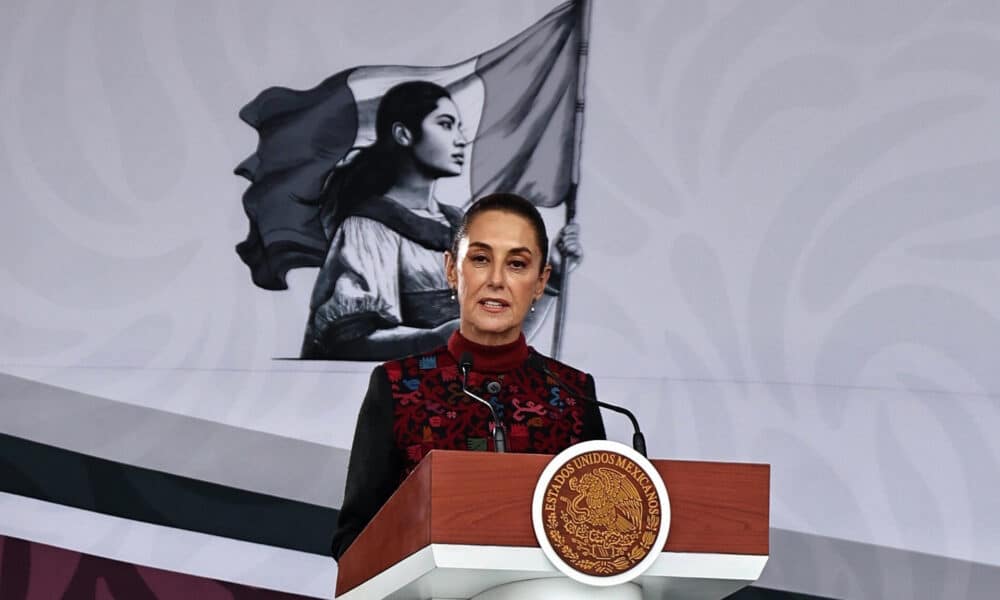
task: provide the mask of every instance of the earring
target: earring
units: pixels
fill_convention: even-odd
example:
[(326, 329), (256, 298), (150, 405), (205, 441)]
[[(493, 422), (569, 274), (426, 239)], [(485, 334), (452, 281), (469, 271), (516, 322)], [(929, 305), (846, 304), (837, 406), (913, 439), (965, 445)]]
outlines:
[(532, 302), (531, 307), (530, 305), (530, 310), (531, 312), (535, 312), (535, 302)]
[(450, 296), (450, 300), (454, 302), (455, 300), (456, 302), (456, 294), (454, 289), (453, 288)]

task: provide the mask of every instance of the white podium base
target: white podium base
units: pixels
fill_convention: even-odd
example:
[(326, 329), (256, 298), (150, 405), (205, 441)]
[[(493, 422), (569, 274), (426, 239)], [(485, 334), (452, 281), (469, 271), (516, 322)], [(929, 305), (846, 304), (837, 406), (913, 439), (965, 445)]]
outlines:
[(566, 578), (548, 578), (514, 582), (495, 587), (475, 596), (470, 600), (530, 600), (534, 599), (545, 600), (642, 600), (642, 590), (637, 584), (631, 583), (605, 587), (588, 586)]
[[(426, 600), (430, 599), (451, 600), (462, 599), (495, 600), (485, 594), (519, 582), (563, 581), (567, 579), (553, 567), (540, 548), (532, 548), (433, 544), (422, 549), (364, 583), (340, 596), (337, 600)], [(768, 559), (767, 555), (739, 555), (663, 552), (648, 570), (634, 582), (641, 588), (640, 599), (717, 600), (758, 579)], [(578, 596), (571, 598), (632, 598), (628, 596)], [(529, 600), (533, 595), (514, 595), (495, 598), (518, 598)], [(603, 588), (587, 587), (591, 594)], [(551, 597), (544, 593), (537, 596), (545, 600)]]

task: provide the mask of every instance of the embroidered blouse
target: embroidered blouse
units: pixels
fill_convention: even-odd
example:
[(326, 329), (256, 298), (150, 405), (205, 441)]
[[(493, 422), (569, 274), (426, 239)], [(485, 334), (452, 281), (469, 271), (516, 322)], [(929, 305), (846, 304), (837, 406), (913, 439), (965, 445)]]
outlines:
[[(338, 558), (424, 456), (432, 449), (493, 451), (490, 410), (463, 394), (457, 360), (466, 351), (473, 353), (474, 363), (468, 378), (468, 388), (494, 405), (507, 432), (507, 451), (554, 454), (578, 442), (606, 438), (603, 422), (597, 406), (575, 396), (526, 362), (533, 349), (527, 346), (523, 334), (515, 343), (499, 346), (485, 346), (468, 341), (455, 331), (447, 345), (429, 353), (384, 363), (374, 369), (358, 418), (349, 465), (345, 493), (332, 548), (333, 557)], [(547, 367), (566, 384), (596, 397), (592, 376), (547, 357)], [(500, 384), (498, 393), (488, 392), (490, 382)]]

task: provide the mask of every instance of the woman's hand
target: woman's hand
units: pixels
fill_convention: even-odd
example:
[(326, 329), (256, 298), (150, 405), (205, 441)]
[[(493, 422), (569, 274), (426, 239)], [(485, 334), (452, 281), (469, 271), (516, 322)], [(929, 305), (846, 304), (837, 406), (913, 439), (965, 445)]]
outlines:
[(568, 265), (570, 273), (582, 262), (583, 254), (582, 245), (580, 241), (580, 224), (572, 222), (565, 225), (557, 234), (550, 258), (554, 279), (562, 274), (564, 266)]

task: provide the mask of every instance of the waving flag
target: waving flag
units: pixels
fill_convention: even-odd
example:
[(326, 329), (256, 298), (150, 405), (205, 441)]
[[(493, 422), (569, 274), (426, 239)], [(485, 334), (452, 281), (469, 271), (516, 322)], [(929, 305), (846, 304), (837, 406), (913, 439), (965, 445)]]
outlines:
[(499, 190), (517, 192), (543, 208), (561, 204), (574, 192), (571, 180), (579, 128), (576, 123), (583, 2), (569, 2), (556, 8), (534, 25), (499, 46), (460, 63), (441, 67), (417, 66), (361, 66), (336, 73), (312, 89), (303, 92), (275, 86), (264, 91), (240, 111), (240, 117), (259, 132), (258, 150), (237, 167), (236, 172), (251, 182), (242, 199), (251, 226), (247, 238), (236, 249), (250, 269), (254, 283), (263, 289), (286, 290), (286, 273), (294, 267), (321, 266), (330, 243), (320, 221), (320, 199), (324, 183), (334, 168), (351, 160), (351, 150), (373, 143), (375, 114), (382, 95), (396, 84), (412, 80), (427, 80), (448, 88), (463, 118), (465, 131), (470, 140), (471, 166), (461, 176), (438, 187), (438, 200), (460, 206), (481, 195)]

